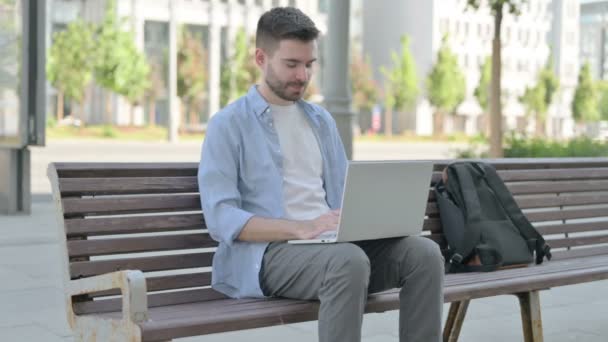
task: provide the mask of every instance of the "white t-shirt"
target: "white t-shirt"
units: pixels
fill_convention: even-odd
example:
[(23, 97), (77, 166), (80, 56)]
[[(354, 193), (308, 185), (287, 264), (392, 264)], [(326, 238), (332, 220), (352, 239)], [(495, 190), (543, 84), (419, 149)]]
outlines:
[(271, 105), (271, 112), (279, 139), (283, 160), (283, 191), (285, 211), (288, 219), (299, 220), (307, 220), (316, 218), (330, 210), (327, 204), (325, 191), (322, 178), (323, 161), (318, 143), (309, 122), (304, 113), (297, 104), (285, 106)]

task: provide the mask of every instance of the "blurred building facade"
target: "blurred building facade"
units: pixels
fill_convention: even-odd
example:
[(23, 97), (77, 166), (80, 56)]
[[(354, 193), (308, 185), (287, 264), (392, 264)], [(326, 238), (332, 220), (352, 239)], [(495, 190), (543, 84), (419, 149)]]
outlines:
[[(382, 83), (384, 77), (379, 71), (381, 66), (391, 67), (390, 51), (400, 51), (400, 37), (407, 34), (410, 38), (410, 47), (416, 63), (421, 95), (415, 109), (410, 114), (409, 126), (401, 128), (423, 135), (432, 134), (432, 117), (433, 109), (425, 98), (426, 79), (436, 59), (443, 35), (447, 34), (451, 50), (455, 53), (466, 78), (466, 98), (456, 111), (456, 115), (446, 123), (448, 131), (460, 131), (472, 136), (482, 130), (482, 109), (473, 94), (480, 78), (480, 68), (486, 57), (491, 56), (494, 20), (484, 2), (478, 12), (467, 8), (467, 0), (387, 0), (383, 1), (364, 1), (362, 13), (363, 36), (362, 41), (363, 51), (370, 56), (377, 80)], [(572, 96), (570, 87), (573, 76), (575, 85), (579, 59), (574, 51), (578, 51), (578, 0), (531, 0), (523, 6), (521, 15), (517, 17), (505, 13), (502, 28), (502, 96), (504, 129), (530, 130), (524, 107), (520, 103), (518, 99), (524, 92), (527, 86), (534, 86), (539, 70), (544, 66), (553, 46), (556, 59), (555, 70), (559, 78), (565, 80), (568, 85), (558, 96), (548, 113), (547, 128), (550, 136), (568, 136), (572, 126), (570, 103)]]
[[(311, 16), (321, 31), (325, 32), (327, 28), (327, 0), (314, 1), (302, 0), (117, 0), (117, 16), (126, 18), (127, 22), (125, 29), (134, 32), (135, 42), (138, 48), (146, 54), (148, 61), (163, 64), (165, 71), (169, 69), (167, 56), (170, 40), (179, 38), (170, 36), (169, 23), (171, 15), (171, 6), (175, 12), (173, 16), (178, 26), (182, 25), (202, 39), (203, 46), (208, 54), (208, 90), (207, 99), (200, 113), (200, 125), (204, 127), (208, 117), (220, 109), (220, 72), (222, 65), (233, 53), (236, 34), (241, 27), (250, 36), (255, 35), (257, 22), (262, 13), (271, 8), (281, 6), (298, 7)], [(68, 23), (79, 18), (92, 22), (99, 23), (104, 16), (107, 0), (49, 0), (49, 43), (53, 32), (64, 29)], [(128, 124), (130, 120), (130, 105), (122, 98), (93, 85), (90, 90), (85, 113), (87, 123), (96, 124), (103, 123), (105, 116), (105, 96), (112, 97), (113, 124)], [(164, 89), (160, 93), (155, 106), (155, 120), (157, 125), (164, 125), (168, 122), (169, 103), (166, 76)], [(143, 124), (151, 106), (145, 105), (135, 109), (135, 124)], [(55, 91), (49, 88), (50, 106), (55, 105)]]
[(593, 79), (604, 80), (608, 79), (608, 0), (581, 0), (580, 27), (580, 53), (581, 63), (589, 62)]

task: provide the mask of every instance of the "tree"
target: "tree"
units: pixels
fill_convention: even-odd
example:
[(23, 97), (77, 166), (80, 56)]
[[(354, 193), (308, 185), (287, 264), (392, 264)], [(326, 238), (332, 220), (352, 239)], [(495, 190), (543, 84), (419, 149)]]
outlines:
[[(105, 89), (122, 95), (131, 101), (140, 100), (147, 87), (149, 67), (144, 56), (135, 45), (132, 33), (121, 30), (120, 26), (125, 22), (124, 18), (118, 19), (116, 15), (116, 0), (109, 0), (103, 20), (96, 33), (96, 57), (94, 69), (94, 76), (97, 83)], [(112, 121), (110, 95), (106, 96), (106, 120), (109, 124)]]
[(535, 124), (536, 136), (541, 137), (546, 135), (545, 129), (546, 115), (547, 111), (551, 104), (554, 96), (559, 86), (559, 81), (553, 70), (554, 69), (552, 56), (550, 54), (544, 67), (540, 71), (538, 75), (538, 80), (536, 85), (532, 87), (527, 87), (522, 97), (520, 97), (520, 101), (526, 108), (529, 113), (533, 113), (535, 117)]
[(539, 82), (543, 84), (544, 89), (545, 93), (544, 97), (544, 101), (546, 109), (548, 109), (553, 101), (554, 96), (559, 88), (559, 80), (557, 76), (554, 71), (554, 65), (553, 56), (551, 52), (548, 57), (547, 61), (544, 67), (541, 71), (539, 77)]
[(205, 98), (208, 79), (208, 57), (207, 52), (203, 46), (202, 40), (186, 30), (182, 30), (182, 34), (177, 59), (177, 93), (184, 105), (182, 107), (182, 124), (186, 123), (186, 117), (185, 113), (187, 112), (192, 124), (196, 123), (196, 117), (197, 109), (201, 108), (196, 104)]
[(371, 113), (373, 106), (377, 104), (380, 96), (378, 85), (373, 77), (369, 56), (365, 56), (365, 60), (358, 52), (351, 55), (350, 73), (351, 87), (351, 93), (353, 97), (353, 105), (357, 113), (359, 127), (363, 133), (371, 127)]
[(358, 54), (353, 53), (351, 60), (350, 69), (351, 90), (353, 97), (353, 104), (356, 109), (361, 110), (371, 110), (373, 106), (377, 103), (379, 96), (379, 89), (377, 84), (373, 78), (369, 55), (364, 58)]
[(474, 95), (483, 111), (483, 127), (484, 132), (489, 132), (489, 96), (491, 79), (491, 75), (492, 65), (491, 67), (492, 60), (490, 56), (488, 56), (480, 67), (480, 77), (478, 85), (474, 91)]
[(524, 106), (528, 114), (533, 114), (535, 118), (536, 134), (538, 136), (544, 136), (544, 116), (546, 112), (547, 108), (546, 103), (546, 91), (543, 83), (540, 79), (537, 84), (531, 87), (526, 87), (524, 94), (520, 98), (519, 96), (519, 100)]
[(596, 88), (598, 91), (598, 109), (600, 116), (601, 120), (608, 121), (608, 81), (598, 81)]
[(453, 54), (448, 45), (448, 38), (446, 34), (442, 39), (442, 44), (437, 54), (437, 59), (427, 78), (427, 89), (429, 101), (436, 109), (434, 124), (434, 130), (435, 134), (444, 133), (443, 126), (444, 114), (454, 112), (459, 104), (465, 99), (466, 83), (464, 75), (459, 67), (457, 57)]
[(529, 0), (489, 0), (485, 1), (479, 0), (467, 0), (467, 8), (479, 9), (483, 3), (488, 6), (494, 19), (494, 34), (492, 48), (492, 70), (490, 100), (490, 157), (502, 157), (503, 153), (502, 144), (502, 108), (500, 96), (501, 92), (501, 29), (505, 8), (511, 14), (517, 16), (521, 13), (521, 7)]
[(165, 89), (166, 83), (164, 77), (167, 73), (162, 66), (162, 63), (157, 61), (153, 61), (150, 66), (149, 81), (150, 85), (147, 89), (145, 93), (145, 97), (148, 103), (148, 125), (155, 126), (156, 122), (156, 101), (161, 95)]
[[(92, 79), (92, 58), (95, 45), (93, 39), (93, 29), (90, 25), (78, 20), (71, 23), (67, 26), (66, 30), (55, 33), (53, 39), (53, 43), (50, 48), (46, 67), (48, 81), (57, 89), (57, 120), (62, 120), (64, 115), (63, 109), (64, 105), (64, 98), (71, 99), (83, 105), (85, 96), (85, 89)], [(84, 122), (84, 114), (81, 108), (81, 122)]]
[(235, 36), (234, 49), (234, 53), (226, 62), (222, 68), (220, 85), (221, 89), (220, 100), (220, 105), (224, 106), (242, 95), (246, 94), (251, 84), (256, 83), (260, 76), (260, 72), (254, 60), (255, 50), (254, 37), (248, 37), (244, 29), (240, 28)]
[(578, 82), (573, 99), (572, 108), (573, 117), (577, 123), (588, 122), (594, 122), (600, 120), (600, 115), (597, 104), (597, 91), (591, 78), (590, 67), (588, 63), (585, 63), (581, 68), (578, 78)]
[(142, 103), (146, 90), (151, 86), (149, 79), (150, 67), (144, 54), (139, 51), (134, 44), (128, 44), (125, 48), (127, 60), (131, 61), (131, 63), (121, 63), (116, 73), (124, 77), (119, 78), (117, 92), (128, 100), (131, 105), (130, 122), (133, 126), (135, 122), (134, 113), (134, 107)]
[(418, 94), (418, 83), (415, 63), (412, 55), (409, 49), (409, 39), (406, 35), (401, 38), (401, 53), (399, 54), (392, 52), (391, 56), (393, 63), (392, 69), (381, 68), (381, 72), (385, 75), (387, 83), (386, 88), (386, 98), (387, 110), (385, 120), (385, 134), (388, 136), (392, 135), (392, 110), (402, 111), (406, 111), (412, 108), (416, 101)]

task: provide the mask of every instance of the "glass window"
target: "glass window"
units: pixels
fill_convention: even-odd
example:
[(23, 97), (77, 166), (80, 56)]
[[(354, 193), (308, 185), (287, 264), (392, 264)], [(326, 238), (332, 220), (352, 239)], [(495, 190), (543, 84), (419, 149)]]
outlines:
[(20, 104), (21, 82), (22, 54), (20, 49), (22, 38), (23, 29), (21, 20), (22, 16), (21, 4), (21, 0), (6, 0), (0, 2), (0, 112), (0, 145), (17, 145), (21, 143), (20, 134), (21, 107)]

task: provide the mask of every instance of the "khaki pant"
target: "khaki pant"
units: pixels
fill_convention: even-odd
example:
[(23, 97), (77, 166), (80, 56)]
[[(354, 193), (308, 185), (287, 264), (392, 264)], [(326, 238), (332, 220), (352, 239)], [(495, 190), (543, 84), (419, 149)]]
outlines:
[(361, 328), (365, 304), (368, 293), (374, 293), (393, 288), (400, 288), (400, 307), (399, 330), (400, 341), (417, 342), (426, 342), (441, 341), (441, 323), (443, 303), (443, 291), (444, 261), (436, 243), (424, 237), (407, 237), (401, 238), (366, 241), (351, 243), (295, 245), (279, 242), (270, 244), (264, 256), (260, 282), (265, 295), (299, 299), (320, 300), (318, 333), (320, 342), (357, 342), (361, 340)]

